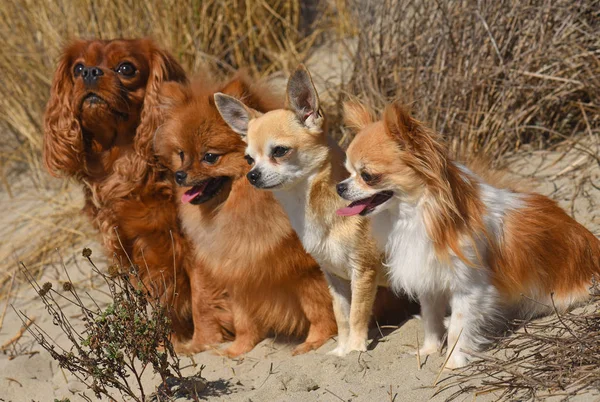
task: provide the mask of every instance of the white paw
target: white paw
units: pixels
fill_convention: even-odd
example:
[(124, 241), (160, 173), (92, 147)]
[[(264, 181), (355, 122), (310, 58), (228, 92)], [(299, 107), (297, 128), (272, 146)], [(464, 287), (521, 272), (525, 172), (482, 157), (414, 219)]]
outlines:
[(367, 340), (358, 339), (353, 341), (352, 340), (348, 342), (346, 349), (346, 353), (349, 353), (353, 351), (364, 352), (368, 351), (367, 350)]
[[(425, 357), (435, 353), (439, 352), (441, 344), (437, 342), (429, 342), (427, 343), (426, 343), (420, 348), (418, 352), (420, 356), (421, 357)], [(415, 354), (417, 353), (416, 351)]]
[(335, 348), (326, 354), (331, 355), (341, 357), (345, 356), (347, 353), (346, 349), (344, 345), (339, 345)]
[(468, 364), (468, 360), (465, 354), (459, 351), (455, 350), (454, 352), (446, 364), (445, 368), (450, 370), (460, 368), (465, 366)]

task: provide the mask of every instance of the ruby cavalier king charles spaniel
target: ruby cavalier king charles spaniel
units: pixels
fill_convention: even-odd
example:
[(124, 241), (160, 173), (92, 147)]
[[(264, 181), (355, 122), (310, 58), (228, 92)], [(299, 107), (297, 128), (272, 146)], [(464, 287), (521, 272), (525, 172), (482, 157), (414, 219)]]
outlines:
[(106, 251), (124, 266), (131, 264), (137, 268), (141, 280), (169, 303), (176, 347), (185, 341), (185, 350), (201, 351), (208, 346), (231, 338), (233, 325), (228, 296), (222, 288), (217, 287), (200, 264), (196, 261), (189, 242), (182, 233), (178, 222), (173, 183), (157, 162), (152, 147), (153, 136), (162, 119), (159, 103), (159, 86), (166, 81), (187, 82), (185, 72), (175, 59), (149, 39), (132, 40), (78, 40), (67, 46), (55, 74), (44, 121), (44, 162), (50, 173), (74, 178), (83, 185), (85, 196), (85, 211), (101, 234)]

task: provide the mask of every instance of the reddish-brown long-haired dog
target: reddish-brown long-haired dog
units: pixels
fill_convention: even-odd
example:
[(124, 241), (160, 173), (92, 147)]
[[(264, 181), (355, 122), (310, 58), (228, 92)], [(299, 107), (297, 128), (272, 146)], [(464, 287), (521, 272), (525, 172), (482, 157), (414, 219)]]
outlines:
[(156, 164), (152, 148), (152, 138), (162, 119), (158, 105), (158, 87), (165, 81), (187, 82), (186, 76), (181, 66), (166, 52), (160, 49), (149, 39), (103, 41), (98, 40), (74, 42), (66, 48), (55, 75), (45, 117), (44, 162), (53, 175), (63, 174), (78, 179), (85, 187), (85, 210), (101, 233), (107, 251), (126, 263), (129, 257), (138, 268), (141, 279), (162, 293), (164, 302), (172, 303), (171, 317), (177, 341), (190, 340), (184, 349), (203, 350), (206, 345), (222, 341), (233, 327), (226, 292), (215, 286), (195, 259), (177, 221), (176, 201), (171, 180)]
[(270, 332), (285, 335), (307, 335), (306, 341), (295, 349), (294, 354), (307, 352), (320, 346), (336, 332), (331, 300), (324, 277), (315, 261), (305, 252), (284, 211), (270, 193), (258, 191), (251, 186), (245, 177), (250, 167), (244, 155), (245, 145), (239, 135), (232, 131), (221, 117), (214, 102), (213, 95), (217, 90), (242, 99), (259, 110), (269, 110), (280, 105), (272, 101), (268, 90), (250, 85), (245, 78), (238, 76), (226, 84), (208, 86), (205, 79), (197, 81), (190, 87), (174, 83), (163, 84), (164, 108), (168, 117), (156, 134), (155, 149), (161, 160), (172, 172), (180, 188), (178, 192), (181, 199), (180, 215), (184, 229), (194, 243), (197, 255), (220, 283), (227, 287), (231, 297), (236, 335), (236, 340), (224, 353), (229, 356), (235, 356), (248, 352)]

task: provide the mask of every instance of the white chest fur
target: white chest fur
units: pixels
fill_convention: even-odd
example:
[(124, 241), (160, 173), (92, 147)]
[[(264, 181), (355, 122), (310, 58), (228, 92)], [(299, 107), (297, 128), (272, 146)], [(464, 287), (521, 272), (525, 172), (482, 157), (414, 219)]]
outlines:
[(381, 250), (385, 252), (386, 258), (385, 264), (391, 286), (398, 290), (402, 290), (414, 296), (433, 291), (441, 291), (448, 286), (452, 280), (448, 269), (437, 262), (431, 241), (430, 241), (421, 217), (416, 207), (403, 204), (396, 209), (383, 211), (373, 217), (373, 226), (377, 242)]
[(349, 280), (351, 279), (351, 266), (350, 261), (353, 257), (352, 250), (347, 249), (339, 238), (333, 235), (328, 220), (318, 216), (310, 211), (308, 203), (309, 189), (309, 182), (306, 181), (297, 185), (291, 190), (274, 192), (275, 197), (280, 203), (288, 215), (292, 226), (302, 242), (305, 249), (319, 264), (324, 271)]

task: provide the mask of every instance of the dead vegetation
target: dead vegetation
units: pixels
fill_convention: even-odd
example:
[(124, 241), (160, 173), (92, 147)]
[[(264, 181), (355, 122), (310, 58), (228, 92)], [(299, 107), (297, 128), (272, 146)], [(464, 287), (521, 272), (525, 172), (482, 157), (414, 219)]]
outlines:
[[(571, 168), (587, 173), (586, 166), (600, 165), (600, 0), (502, 0), (498, 1), (380, 0), (323, 0), (127, 1), (51, 0), (40, 2), (29, 0), (6, 0), (0, 3), (0, 39), (4, 45), (0, 57), (0, 195), (3, 206), (2, 238), (12, 240), (0, 246), (0, 298), (6, 297), (19, 260), (26, 261), (33, 276), (52, 263), (55, 248), (78, 247), (95, 234), (79, 211), (82, 199), (74, 194), (71, 184), (50, 179), (41, 168), (42, 117), (54, 68), (63, 45), (71, 38), (152, 36), (173, 53), (191, 73), (206, 66), (223, 74), (245, 66), (257, 77), (291, 70), (322, 44), (341, 39), (358, 46), (345, 46), (343, 57), (353, 61), (353, 76), (332, 89), (331, 99), (344, 99), (352, 93), (378, 110), (389, 100), (398, 99), (411, 105), (416, 115), (445, 135), (454, 153), (464, 158), (481, 154), (500, 167), (517, 151), (551, 149), (558, 145), (582, 150), (587, 156)], [(548, 392), (568, 395), (581, 386), (597, 386), (599, 379), (589, 368), (600, 364), (594, 357), (598, 355), (600, 317), (597, 309), (590, 313), (555, 317), (541, 323), (528, 323), (522, 332), (501, 342), (498, 353), (484, 356), (468, 375), (481, 371), (484, 392), (500, 390), (506, 398), (539, 397)], [(325, 105), (335, 127), (340, 121), (340, 105), (332, 103)], [(586, 176), (577, 179), (595, 186), (594, 181)], [(21, 202), (31, 206), (24, 214)], [(340, 137), (344, 143), (350, 139), (348, 135)]]
[[(40, 285), (26, 266), (22, 264), (22, 273), (32, 287), (36, 290), (47, 312), (69, 341), (69, 346), (57, 341), (21, 311), (16, 312), (23, 322), (23, 326), (44, 349), (57, 361), (60, 368), (68, 370), (80, 381), (89, 387), (99, 399), (102, 395), (114, 400), (114, 393), (118, 392), (123, 397), (140, 402), (148, 400), (149, 394), (142, 384), (142, 376), (149, 367), (159, 374), (165, 389), (169, 390), (167, 383), (173, 376), (182, 379), (178, 358), (170, 341), (171, 331), (168, 310), (169, 306), (161, 303), (160, 298), (151, 296), (154, 292), (143, 285), (138, 276), (138, 270), (145, 267), (111, 265), (106, 275), (92, 262), (90, 249), (85, 248), (82, 253), (90, 265), (91, 270), (105, 281), (110, 295), (110, 303), (104, 307), (84, 290), (80, 289), (70, 280), (68, 269), (62, 266), (67, 280), (59, 284), (45, 283)], [(77, 322), (73, 322), (66, 310), (65, 303), (75, 307), (79, 312), (83, 327)], [(198, 395), (192, 395), (197, 401)]]
[(500, 340), (498, 344), (491, 353), (473, 354), (478, 360), (466, 368), (446, 379), (440, 387), (439, 392), (454, 390), (447, 400), (453, 400), (468, 393), (479, 395), (495, 392), (499, 400), (539, 400), (547, 398), (566, 400), (576, 395), (592, 395), (600, 391), (600, 289), (596, 286), (591, 290), (594, 299), (590, 305), (574, 313), (561, 314), (557, 312), (552, 317), (532, 322), (515, 322), (521, 329), (511, 336)]
[(455, 153), (466, 156), (476, 153), (483, 154), (499, 163), (506, 154), (516, 151), (525, 143), (539, 149), (581, 133), (598, 136), (600, 124), (600, 2), (584, 0), (471, 1), (467, 0), (449, 1), (425, 0), (390, 1), (352, 0), (350, 9), (354, 10), (359, 33), (354, 72), (349, 90), (377, 109), (392, 99), (398, 99), (410, 105), (418, 116), (446, 136)]

